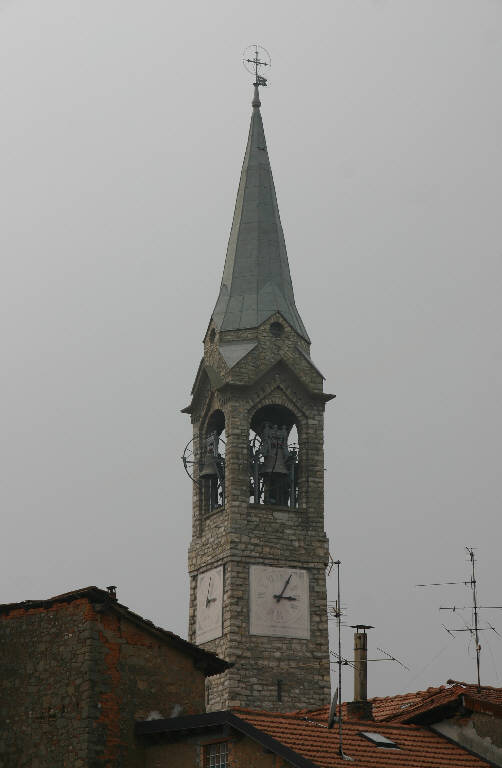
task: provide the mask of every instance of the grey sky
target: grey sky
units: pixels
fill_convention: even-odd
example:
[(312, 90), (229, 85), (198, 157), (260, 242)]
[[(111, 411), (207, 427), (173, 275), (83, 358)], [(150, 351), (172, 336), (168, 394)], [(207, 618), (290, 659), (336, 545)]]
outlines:
[[(326, 408), (326, 518), (332, 553), (342, 560), (343, 595), (348, 621), (375, 624), (370, 641), (406, 661), (412, 672), (387, 662), (370, 666), (370, 695), (381, 695), (474, 676), (473, 648), (468, 656), (465, 634), (452, 641), (441, 627), (461, 624), (437, 611), (439, 605), (471, 603), (463, 587), (418, 590), (414, 583), (466, 578), (465, 544), (479, 547), (479, 588), (483, 604), (500, 604), (501, 414), (500, 292), (502, 287), (501, 184), (502, 3), (498, 0), (361, 0), (169, 3), (159, 0), (20, 0), (0, 3), (0, 207), (1, 482), (2, 542), (0, 602), (44, 597), (88, 584), (117, 584), (120, 601), (165, 627), (185, 635), (188, 604), (186, 553), (190, 538), (191, 490), (179, 458), (191, 432), (185, 406), (202, 351), (201, 340), (217, 296), (251, 110), (252, 88), (239, 60), (245, 45), (259, 41), (271, 51), (273, 66), (262, 109), (298, 307), (313, 343), (311, 352), (337, 399)], [(492, 632), (483, 635), (482, 677), (486, 683), (502, 683), (502, 641)], [(502, 633), (502, 612), (490, 611), (486, 615)], [(345, 653), (350, 656), (351, 630), (344, 630)], [(345, 694), (353, 689), (347, 672)]]

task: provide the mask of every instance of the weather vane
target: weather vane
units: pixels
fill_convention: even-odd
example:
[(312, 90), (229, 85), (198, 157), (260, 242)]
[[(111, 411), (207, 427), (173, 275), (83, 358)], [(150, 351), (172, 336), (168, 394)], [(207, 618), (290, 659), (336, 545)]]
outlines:
[(270, 55), (266, 49), (256, 44), (248, 46), (244, 51), (243, 56), (243, 64), (246, 70), (255, 77), (255, 82), (253, 83), (256, 88), (259, 86), (267, 86), (267, 78), (264, 77), (262, 73), (266, 67), (271, 67), (271, 59)]

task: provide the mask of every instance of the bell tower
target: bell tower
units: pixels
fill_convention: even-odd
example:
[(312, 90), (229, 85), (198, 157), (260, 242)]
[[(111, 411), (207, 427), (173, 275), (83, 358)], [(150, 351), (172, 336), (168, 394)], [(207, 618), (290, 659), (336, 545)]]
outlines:
[[(324, 525), (323, 415), (326, 402), (334, 396), (323, 393), (323, 377), (310, 358), (310, 339), (296, 307), (285, 244), (261, 116), (259, 88), (267, 82), (256, 73), (251, 121), (219, 295), (204, 340), (204, 352), (192, 391), (192, 402), (183, 410), (191, 416), (193, 439), (185, 453), (185, 467), (193, 479), (193, 525), (189, 556), (190, 592), (189, 639), (234, 664), (226, 673), (208, 680), (207, 709), (211, 711), (239, 706), (285, 711), (324, 704), (330, 699), (330, 679), (325, 571), (329, 557)], [(259, 64), (257, 48), (254, 63)]]

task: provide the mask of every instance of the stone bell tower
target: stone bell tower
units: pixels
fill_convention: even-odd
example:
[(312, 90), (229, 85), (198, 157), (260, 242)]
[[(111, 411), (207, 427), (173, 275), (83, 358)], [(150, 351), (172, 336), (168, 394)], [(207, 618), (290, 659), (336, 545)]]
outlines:
[(266, 84), (257, 77), (249, 132), (219, 296), (204, 338), (204, 352), (192, 391), (192, 401), (184, 411), (192, 416), (193, 440), (184, 464), (193, 476), (193, 532), (189, 551), (190, 595), (189, 639), (234, 664), (230, 670), (208, 682), (207, 710), (241, 706), (285, 711), (328, 703), (330, 695), (330, 679), (325, 571), (329, 557), (324, 525), (323, 415), (326, 402), (334, 396), (323, 393), (323, 377), (310, 358), (310, 340), (295, 303), (284, 238), (262, 122), (258, 85)]

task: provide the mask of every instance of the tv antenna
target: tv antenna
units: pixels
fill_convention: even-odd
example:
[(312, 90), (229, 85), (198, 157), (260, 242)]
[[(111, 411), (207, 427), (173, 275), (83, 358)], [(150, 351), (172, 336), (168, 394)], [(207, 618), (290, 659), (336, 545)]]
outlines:
[[(486, 627), (481, 627), (479, 613), (480, 609), (502, 609), (502, 606), (483, 606), (478, 604), (476, 571), (475, 570), (476, 560), (474, 548), (470, 547), (466, 547), (471, 567), (471, 574), (468, 580), (463, 581), (423, 584), (415, 585), (419, 587), (442, 586), (457, 584), (461, 584), (470, 588), (472, 595), (472, 606), (440, 606), (439, 610), (445, 610), (454, 613), (458, 612), (465, 625), (464, 627), (449, 628), (444, 624), (441, 625), (450, 636), (455, 637), (455, 633), (462, 632), (469, 632), (475, 643), (477, 684), (479, 692), (481, 688), (480, 675), (480, 667), (481, 645), (479, 639), (479, 633), (482, 631), (491, 630), (500, 636), (498, 631), (488, 622)], [(469, 625), (462, 616), (460, 612), (468, 609), (472, 610), (472, 620)]]
[(255, 80), (253, 84), (257, 89), (260, 86), (267, 87), (267, 79), (263, 74), (266, 68), (271, 66), (271, 58), (269, 52), (263, 47), (255, 44), (247, 47), (243, 53), (243, 65), (247, 72), (255, 76)]
[(338, 651), (337, 655), (338, 673), (338, 687), (332, 701), (329, 718), (328, 727), (332, 728), (335, 721), (336, 713), (336, 703), (338, 699), (340, 703), (339, 708), (338, 721), (339, 743), (339, 755), (343, 760), (352, 761), (354, 759), (347, 755), (343, 751), (342, 702), (342, 665), (345, 661), (342, 656), (341, 639), (341, 620), (342, 612), (341, 607), (340, 570), (341, 560), (336, 560), (333, 564), (337, 570), (337, 599), (333, 613), (337, 620)]
[(337, 710), (338, 694), (338, 688), (336, 688), (335, 692), (332, 699), (328, 719), (328, 726), (327, 724), (328, 729), (332, 729), (334, 724), (337, 719), (336, 714)]
[[(365, 660), (368, 662), (376, 662), (389, 661), (396, 662), (406, 670), (410, 672), (410, 668), (396, 657), (391, 654), (384, 649), (377, 647), (377, 650), (385, 656), (374, 658), (369, 658)], [(350, 666), (354, 668), (356, 663), (358, 663), (358, 659), (348, 659), (345, 657), (340, 657), (338, 653), (332, 650), (329, 654), (337, 660), (331, 663), (335, 664), (340, 664), (343, 666)], [(351, 628), (358, 629), (356, 628), (367, 629), (375, 628), (369, 625), (351, 625)]]
[(405, 670), (410, 671), (409, 667), (397, 658), (389, 653), (384, 649), (377, 647), (378, 651), (384, 654), (385, 658), (372, 659), (368, 661), (392, 661), (397, 663), (405, 669)]

